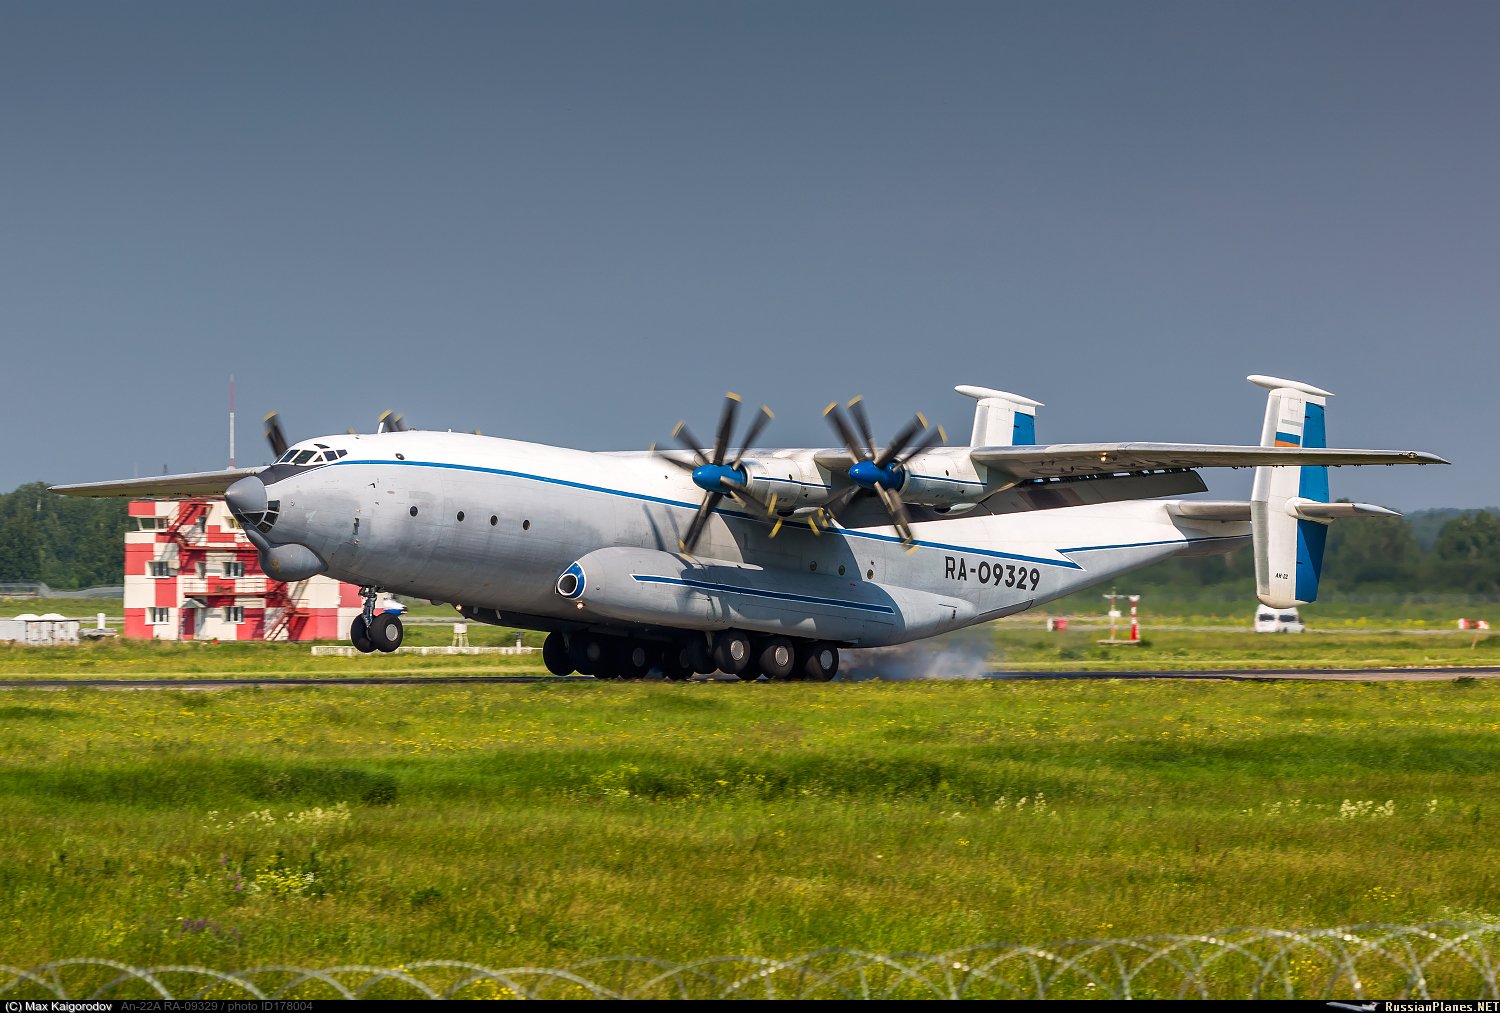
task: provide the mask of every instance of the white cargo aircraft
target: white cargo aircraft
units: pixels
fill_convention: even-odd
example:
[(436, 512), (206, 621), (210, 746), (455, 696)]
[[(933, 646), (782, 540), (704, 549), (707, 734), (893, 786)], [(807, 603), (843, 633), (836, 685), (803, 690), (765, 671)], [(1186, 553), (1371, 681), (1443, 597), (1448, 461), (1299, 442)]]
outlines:
[[(1316, 598), (1327, 525), (1336, 518), (1395, 513), (1371, 504), (1329, 502), (1327, 466), (1448, 463), (1426, 452), (1326, 449), (1326, 391), (1300, 382), (1256, 375), (1248, 379), (1270, 392), (1259, 446), (1122, 443), (1036, 445), (1036, 400), (972, 385), (955, 388), (977, 401), (970, 446), (948, 447), (920, 415), (879, 448), (860, 399), (824, 411), (843, 445), (830, 449), (752, 449), (772, 414), (762, 407), (732, 452), (739, 398), (729, 394), (711, 447), (680, 423), (674, 432), (680, 452), (595, 453), (460, 433), (408, 430), (396, 420), (372, 434), (321, 437), (288, 446), (273, 415), (266, 421), (277, 461), (261, 468), (54, 487), (67, 495), (177, 497), (222, 494), (257, 548), (266, 574), (290, 582), (321, 573), (361, 586), (366, 606), (350, 633), (360, 651), (393, 651), (403, 640), (400, 619), (373, 607), (380, 591), (450, 603), (469, 620), (546, 631), (544, 662), (553, 673), (637, 678), (656, 668), (669, 679), (717, 671), (744, 678), (828, 680), (838, 671), (840, 649), (901, 644), (1015, 614), (1170, 556), (1216, 553), (1253, 541), (1259, 598), (1274, 609), (1306, 604)], [(1250, 502), (1179, 499), (1206, 489), (1195, 468), (1256, 467)]]

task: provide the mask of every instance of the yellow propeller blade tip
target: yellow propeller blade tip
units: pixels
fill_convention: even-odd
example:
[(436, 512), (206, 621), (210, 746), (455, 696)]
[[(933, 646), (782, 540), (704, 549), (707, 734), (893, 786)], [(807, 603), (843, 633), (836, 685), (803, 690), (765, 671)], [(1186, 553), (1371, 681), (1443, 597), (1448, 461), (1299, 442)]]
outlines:
[(774, 419), (774, 412), (770, 409), (768, 405), (762, 405), (762, 410), (769, 419)]
[(862, 402), (863, 398), (862, 395), (856, 395), (848, 401), (848, 406), (851, 407), (857, 403)]
[(924, 429), (928, 427), (929, 425), (928, 421), (923, 412), (917, 411), (916, 417)]
[(679, 420), (674, 427), (671, 434), (675, 437), (679, 435), (685, 426), (685, 420)]
[(779, 533), (782, 527), (783, 523), (782, 519), (778, 519), (774, 524), (769, 536), (771, 538), (775, 538)]
[(726, 398), (739, 402), (743, 399), (735, 392), (726, 392)]
[(822, 415), (826, 416), (832, 412), (837, 406), (837, 401), (833, 401), (828, 404), (823, 411)]

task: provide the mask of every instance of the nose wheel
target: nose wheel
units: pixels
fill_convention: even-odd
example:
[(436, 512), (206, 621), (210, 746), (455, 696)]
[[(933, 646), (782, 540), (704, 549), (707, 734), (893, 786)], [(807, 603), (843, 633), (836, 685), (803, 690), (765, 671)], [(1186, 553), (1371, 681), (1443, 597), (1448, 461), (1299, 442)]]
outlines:
[(369, 634), (369, 628), (363, 615), (355, 617), (350, 628), (350, 639), (352, 644), (359, 652), (367, 654), (373, 652), (376, 648)]

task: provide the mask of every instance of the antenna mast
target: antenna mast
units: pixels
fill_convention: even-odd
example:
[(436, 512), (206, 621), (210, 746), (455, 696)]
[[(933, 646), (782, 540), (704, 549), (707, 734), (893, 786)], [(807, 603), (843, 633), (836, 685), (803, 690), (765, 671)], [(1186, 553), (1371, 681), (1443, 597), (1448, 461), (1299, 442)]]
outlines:
[(235, 467), (235, 418), (234, 395), (234, 376), (230, 373), (229, 380), (229, 467), (232, 471)]

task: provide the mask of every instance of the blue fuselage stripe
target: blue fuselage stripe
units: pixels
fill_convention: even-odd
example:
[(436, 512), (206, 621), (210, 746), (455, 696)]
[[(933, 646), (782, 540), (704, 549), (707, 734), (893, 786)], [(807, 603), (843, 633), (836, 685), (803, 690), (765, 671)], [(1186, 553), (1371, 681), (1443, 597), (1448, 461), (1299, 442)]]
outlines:
[(889, 606), (879, 605), (784, 592), (779, 592), (697, 580), (638, 574), (632, 574), (632, 579), (638, 582), (683, 586), (696, 589), (807, 604), (813, 604), (885, 614), (895, 614), (895, 609)]
[[(325, 466), (330, 468), (356, 465), (421, 467), (486, 474), (538, 482), (690, 510), (698, 510), (698, 504), (506, 469), (428, 461), (399, 461), (346, 458)], [(1021, 561), (1069, 569), (1082, 569), (1080, 564), (1067, 560), (1034, 556), (977, 547), (918, 540), (915, 544), (920, 547), (970, 553), (977, 555)], [(900, 537), (846, 528), (836, 528), (836, 533), (845, 537), (896, 543), (901, 543)], [(719, 508), (715, 513), (738, 518), (753, 519), (750, 514)]]

